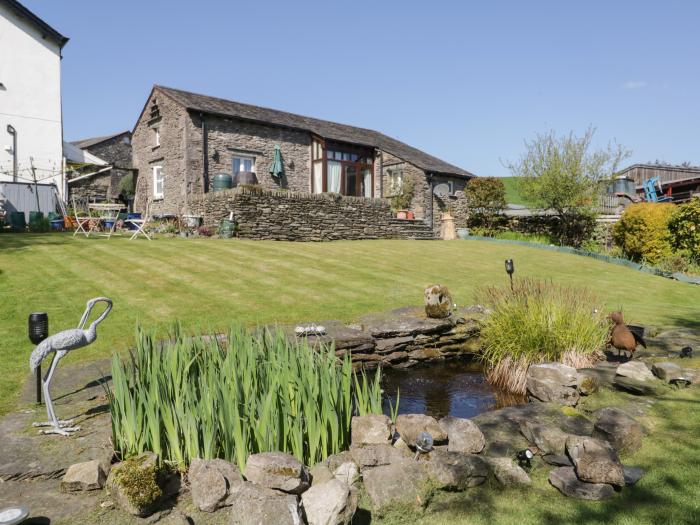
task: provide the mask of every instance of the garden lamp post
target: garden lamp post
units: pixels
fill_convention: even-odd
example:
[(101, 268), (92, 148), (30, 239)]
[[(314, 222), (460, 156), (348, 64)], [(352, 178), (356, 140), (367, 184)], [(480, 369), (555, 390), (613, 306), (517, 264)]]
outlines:
[[(49, 334), (49, 327), (48, 314), (45, 312), (34, 312), (29, 315), (28, 324), (28, 333), (30, 341), (34, 344), (37, 345), (46, 339)], [(36, 399), (37, 403), (41, 403), (41, 366), (39, 365), (36, 371)]]
[(506, 260), (505, 261), (505, 269), (510, 279), (510, 283), (511, 291), (513, 291), (513, 279), (514, 267), (514, 263), (512, 259), (508, 259)]

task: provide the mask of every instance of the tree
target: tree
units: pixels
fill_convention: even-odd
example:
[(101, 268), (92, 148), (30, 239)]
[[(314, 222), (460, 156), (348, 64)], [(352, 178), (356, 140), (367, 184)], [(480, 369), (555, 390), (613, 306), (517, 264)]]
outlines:
[(506, 204), (505, 197), (506, 191), (505, 186), (501, 180), (495, 177), (479, 177), (470, 180), (465, 189), (465, 193), (470, 210), (481, 216), (484, 226), (489, 230), (492, 228), (494, 219), (499, 211), (505, 208)]
[(557, 136), (554, 131), (539, 135), (531, 142), (525, 141), (526, 151), (517, 162), (506, 164), (509, 170), (518, 178), (519, 189), (523, 197), (543, 208), (552, 210), (560, 220), (558, 231), (559, 240), (564, 243), (579, 242), (577, 231), (580, 227), (581, 217), (590, 216), (605, 183), (611, 179), (622, 161), (630, 156), (630, 152), (618, 144), (610, 143), (605, 148), (592, 151), (591, 144), (595, 129), (589, 126), (583, 136), (577, 137), (572, 131), (567, 135)]

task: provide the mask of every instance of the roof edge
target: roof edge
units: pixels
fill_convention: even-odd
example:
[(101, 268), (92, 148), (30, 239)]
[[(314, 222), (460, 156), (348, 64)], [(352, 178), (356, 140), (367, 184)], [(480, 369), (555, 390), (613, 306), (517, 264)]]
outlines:
[(20, 18), (25, 18), (42, 32), (44, 36), (49, 38), (59, 45), (59, 49), (62, 49), (69, 40), (69, 38), (63, 35), (38, 16), (16, 0), (0, 0), (4, 4), (11, 10), (15, 12)]

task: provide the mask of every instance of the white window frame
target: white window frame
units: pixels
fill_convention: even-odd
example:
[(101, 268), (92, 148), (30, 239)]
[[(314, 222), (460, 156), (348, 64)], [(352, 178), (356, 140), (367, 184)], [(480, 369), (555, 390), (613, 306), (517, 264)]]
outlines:
[(237, 173), (233, 172), (233, 167), (236, 159), (242, 160), (252, 160), (252, 170), (251, 168), (252, 173), (256, 173), (256, 157), (252, 155), (234, 154), (231, 161), (231, 167), (234, 177)]
[[(153, 179), (153, 198), (157, 200), (164, 198), (164, 180), (163, 167), (159, 165), (152, 167)], [(158, 179), (160, 179), (160, 183), (161, 191), (159, 192), (157, 191), (158, 185)]]
[(156, 126), (152, 128), (154, 133), (154, 147), (158, 147), (161, 145), (160, 136), (160, 126)]
[(403, 167), (391, 167), (387, 169), (389, 177), (390, 195), (394, 196), (400, 193), (402, 184), (405, 177), (406, 176)]

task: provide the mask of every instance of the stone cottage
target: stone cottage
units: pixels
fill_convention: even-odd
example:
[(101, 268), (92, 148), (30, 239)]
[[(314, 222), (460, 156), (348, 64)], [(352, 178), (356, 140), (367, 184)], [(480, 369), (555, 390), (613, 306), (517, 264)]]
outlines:
[[(406, 177), (413, 180), (415, 189), (409, 209), (419, 218), (431, 225), (443, 208), (462, 209), (463, 189), (473, 174), (390, 137), (375, 131), (155, 85), (133, 130), (132, 141), (134, 167), (139, 171), (135, 204), (137, 210), (144, 210), (150, 200), (152, 213), (178, 215), (191, 212), (194, 200), (198, 202), (213, 189), (214, 177), (222, 172), (235, 176), (241, 172), (253, 172), (262, 190), (284, 190), (296, 194), (338, 194), (355, 203), (365, 199), (390, 199)], [(441, 199), (431, 189), (440, 184)], [(281, 157), (281, 166), (273, 167), (276, 156)]]
[(96, 164), (92, 163), (82, 166), (74, 164), (72, 174), (68, 181), (69, 197), (86, 197), (92, 201), (116, 200), (120, 197), (122, 179), (127, 176), (137, 177), (132, 164), (131, 131), (124, 131), (110, 135), (97, 137), (71, 142), (72, 146), (90, 154), (88, 158), (96, 158), (104, 162)]

